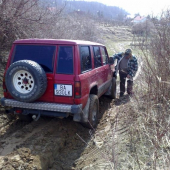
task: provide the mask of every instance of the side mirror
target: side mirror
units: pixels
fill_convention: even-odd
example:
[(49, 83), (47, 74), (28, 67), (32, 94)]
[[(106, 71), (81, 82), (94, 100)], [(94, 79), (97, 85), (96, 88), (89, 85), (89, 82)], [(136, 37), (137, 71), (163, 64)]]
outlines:
[(109, 57), (109, 63), (110, 65), (114, 64), (114, 62), (113, 57)]

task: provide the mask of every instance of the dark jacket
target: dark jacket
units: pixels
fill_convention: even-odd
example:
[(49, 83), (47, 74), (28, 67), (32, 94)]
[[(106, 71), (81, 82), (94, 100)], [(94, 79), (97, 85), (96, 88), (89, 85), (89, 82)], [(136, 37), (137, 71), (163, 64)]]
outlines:
[[(135, 75), (138, 69), (138, 65), (137, 58), (136, 57), (132, 55), (132, 56), (129, 60), (127, 66), (128, 69), (127, 74), (128, 74), (132, 77), (135, 77)], [(115, 66), (116, 74), (118, 72), (119, 68), (120, 61), (121, 61), (124, 56), (124, 53), (120, 53), (113, 55), (113, 61), (114, 63), (117, 58), (117, 65)]]

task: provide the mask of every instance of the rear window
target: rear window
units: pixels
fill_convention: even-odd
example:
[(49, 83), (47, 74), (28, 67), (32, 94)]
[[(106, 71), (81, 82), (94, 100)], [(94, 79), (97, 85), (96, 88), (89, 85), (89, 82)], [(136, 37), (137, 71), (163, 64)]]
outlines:
[(45, 72), (53, 72), (53, 59), (55, 56), (56, 46), (37, 45), (36, 45), (16, 45), (14, 50), (12, 63), (13, 63), (20, 60), (31, 60), (36, 62), (40, 65), (41, 65)]
[(60, 74), (73, 74), (73, 47), (71, 46), (59, 46), (59, 49), (57, 63), (57, 73)]

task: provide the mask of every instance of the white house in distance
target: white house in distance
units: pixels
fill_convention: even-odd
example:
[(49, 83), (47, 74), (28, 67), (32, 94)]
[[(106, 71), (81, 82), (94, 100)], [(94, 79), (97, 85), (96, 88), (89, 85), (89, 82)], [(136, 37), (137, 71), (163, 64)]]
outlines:
[(143, 16), (139, 16), (139, 15), (135, 17), (131, 22), (135, 24), (141, 23), (145, 22), (147, 18)]

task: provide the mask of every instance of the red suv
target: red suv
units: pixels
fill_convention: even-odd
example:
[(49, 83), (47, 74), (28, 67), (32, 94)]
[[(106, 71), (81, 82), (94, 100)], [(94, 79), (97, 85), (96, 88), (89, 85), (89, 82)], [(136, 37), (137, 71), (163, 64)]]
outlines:
[(80, 122), (89, 127), (98, 125), (97, 124), (99, 108), (99, 102), (98, 98), (104, 94), (108, 95), (112, 98), (116, 98), (116, 81), (113, 75), (114, 69), (111, 59), (109, 60), (108, 54), (105, 45), (87, 41), (71, 40), (40, 39), (26, 39), (24, 40), (18, 40), (14, 42), (9, 56), (4, 77), (3, 87), (4, 93), (4, 98), (1, 98), (1, 105), (11, 107), (11, 109), (5, 110), (9, 113), (24, 115), (31, 115), (33, 119), (37, 120), (42, 115), (56, 117), (68, 117), (69, 115), (73, 116), (74, 121)]

